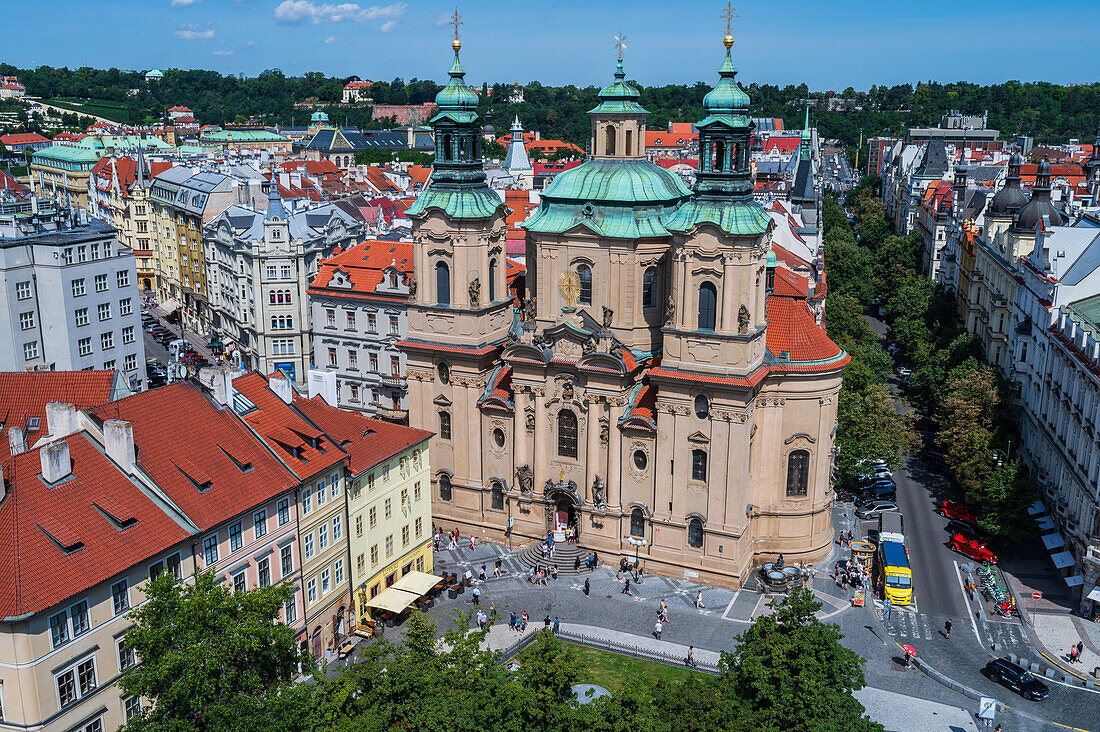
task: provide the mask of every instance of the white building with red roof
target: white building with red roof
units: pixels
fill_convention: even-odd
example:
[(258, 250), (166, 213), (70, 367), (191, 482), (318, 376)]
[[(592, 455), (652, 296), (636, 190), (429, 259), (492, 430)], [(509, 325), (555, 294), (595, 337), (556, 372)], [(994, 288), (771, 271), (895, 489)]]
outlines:
[(173, 106), (168, 109), (168, 115), (171, 120), (177, 120), (181, 118), (189, 117), (193, 117), (193, 110), (183, 106)]
[(25, 96), (26, 92), (24, 86), (17, 82), (8, 82), (0, 85), (0, 99), (15, 98), (21, 98)]
[(370, 81), (363, 81), (355, 79), (347, 83), (343, 89), (342, 99), (344, 103), (356, 103), (369, 100), (369, 89), (374, 83)]

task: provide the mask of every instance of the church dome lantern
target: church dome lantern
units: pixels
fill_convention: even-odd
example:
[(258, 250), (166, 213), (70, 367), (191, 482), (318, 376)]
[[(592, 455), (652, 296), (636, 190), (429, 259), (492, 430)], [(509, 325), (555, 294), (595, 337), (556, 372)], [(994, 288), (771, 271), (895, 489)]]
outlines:
[(993, 196), (986, 216), (997, 218), (1012, 218), (1020, 208), (1026, 204), (1028, 199), (1021, 187), (1020, 169), (1023, 161), (1022, 156), (1018, 153), (1014, 153), (1009, 160), (1006, 181), (1004, 187)]
[(1037, 166), (1035, 182), (1030, 200), (1020, 208), (1013, 221), (1012, 229), (1018, 233), (1034, 233), (1040, 222), (1044, 221), (1051, 226), (1059, 226), (1065, 224), (1065, 215), (1054, 206), (1051, 200), (1051, 166), (1049, 160), (1045, 158)]
[(601, 158), (636, 159), (645, 157), (645, 121), (649, 112), (639, 104), (640, 91), (627, 81), (623, 65), (622, 51), (625, 47), (625, 36), (616, 36), (619, 53), (613, 82), (598, 92), (599, 104), (588, 113), (592, 123), (592, 132), (590, 142), (590, 158)]

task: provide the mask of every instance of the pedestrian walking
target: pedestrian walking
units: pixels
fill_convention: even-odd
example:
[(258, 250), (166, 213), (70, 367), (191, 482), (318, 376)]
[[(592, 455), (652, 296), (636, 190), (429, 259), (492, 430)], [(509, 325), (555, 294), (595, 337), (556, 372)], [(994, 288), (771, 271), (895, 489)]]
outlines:
[(517, 616), (515, 611), (511, 611), (510, 614), (509, 626), (511, 630), (515, 630), (517, 626)]
[(701, 609), (705, 608), (702, 598), (702, 592), (703, 591), (699, 590), (695, 599), (695, 606), (697, 609)]
[(580, 559), (579, 555), (575, 558), (574, 565), (574, 571), (579, 571), (580, 567)]
[(630, 580), (628, 576), (624, 581), (624, 585), (622, 591), (621, 589), (621, 594), (633, 595), (630, 589)]
[(469, 545), (472, 553), (475, 549), (475, 536), (471, 533), (469, 540)]
[(494, 572), (494, 576), (499, 576), (503, 573), (502, 566), (502, 559), (498, 558), (495, 563)]
[(586, 578), (584, 584), (584, 594), (589, 597), (590, 591), (590, 582), (589, 578)]
[(694, 656), (693, 650), (693, 646), (689, 646), (688, 654), (685, 660), (686, 665), (693, 668), (697, 666)]
[(666, 603), (663, 598), (660, 603), (660, 607), (658, 615), (661, 620), (667, 623), (668, 621), (668, 612)]
[(479, 587), (474, 587), (472, 591), (473, 603), (475, 606), (479, 606), (480, 602), (480, 598), (481, 592)]
[(1083, 655), (1084, 646), (1082, 641), (1079, 641), (1076, 647), (1078, 654), (1078, 661), (1079, 663)]
[(557, 635), (560, 631), (560, 619), (555, 615), (553, 626), (553, 634)]
[(495, 620), (496, 614), (495, 606), (491, 603), (489, 607), (489, 621)]
[(487, 564), (482, 564), (479, 571), (479, 579), (482, 581), (486, 580), (487, 572)]
[(544, 619), (544, 630), (549, 630), (550, 628), (551, 622), (551, 618), (548, 613)]
[(654, 629), (654, 635), (657, 640), (661, 640), (661, 636), (663, 628), (663, 626), (660, 619), (658, 619), (655, 624)]
[(952, 627), (952, 623), (951, 619), (946, 620), (944, 625), (945, 637), (949, 639), (951, 632)]
[(1069, 661), (1071, 663), (1075, 663), (1079, 662), (1079, 653), (1076, 646), (1071, 646), (1071, 649), (1068, 655)]
[(526, 610), (521, 613), (521, 625), (520, 630), (526, 630), (527, 625), (529, 620), (527, 611)]

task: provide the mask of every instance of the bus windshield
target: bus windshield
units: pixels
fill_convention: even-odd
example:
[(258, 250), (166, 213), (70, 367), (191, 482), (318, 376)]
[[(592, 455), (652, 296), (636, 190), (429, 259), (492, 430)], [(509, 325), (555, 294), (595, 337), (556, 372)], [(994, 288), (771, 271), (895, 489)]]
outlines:
[(886, 586), (888, 587), (902, 589), (908, 589), (912, 587), (911, 576), (892, 574), (886, 574)]

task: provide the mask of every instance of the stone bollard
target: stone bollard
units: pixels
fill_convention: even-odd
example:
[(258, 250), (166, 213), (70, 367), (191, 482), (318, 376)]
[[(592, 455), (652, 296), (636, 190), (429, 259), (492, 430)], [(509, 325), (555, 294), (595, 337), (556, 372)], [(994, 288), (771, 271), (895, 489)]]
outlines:
[(1047, 668), (1044, 672), (1045, 676), (1052, 679), (1055, 678), (1055, 670), (1052, 668)]
[(1000, 644), (995, 642), (991, 646), (991, 648), (994, 653), (998, 653), (1000, 650)]
[[(1015, 653), (1010, 653), (1009, 656), (1010, 661), (1015, 664), (1018, 663), (1018, 659)], [(998, 644), (995, 643), (994, 646), (995, 651)]]

